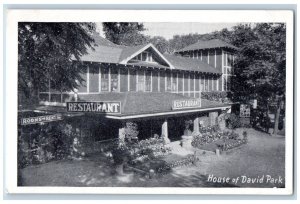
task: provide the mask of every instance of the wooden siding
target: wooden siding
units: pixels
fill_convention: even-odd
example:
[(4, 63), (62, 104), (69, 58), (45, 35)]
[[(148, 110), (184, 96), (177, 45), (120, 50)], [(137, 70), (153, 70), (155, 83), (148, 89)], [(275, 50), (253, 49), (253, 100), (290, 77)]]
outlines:
[(184, 91), (185, 93), (189, 91), (189, 88), (188, 90), (189, 86), (189, 74), (188, 73), (184, 73)]
[(159, 86), (158, 79), (159, 81), (158, 74), (158, 70), (153, 70), (152, 73), (152, 92), (158, 92), (158, 84)]
[(209, 65), (212, 65), (210, 66), (215, 67), (215, 49), (210, 49), (209, 52)]
[(208, 63), (208, 50), (203, 50), (202, 53), (202, 61), (206, 63)]
[(222, 53), (221, 49), (217, 49), (216, 52), (216, 68), (220, 71), (222, 71)]
[(126, 67), (121, 67), (120, 70), (120, 92), (127, 92), (128, 90), (128, 68)]
[(98, 92), (99, 92), (99, 65), (94, 64), (90, 64), (92, 65), (89, 65), (89, 92), (93, 93)]
[(165, 71), (161, 70), (160, 71), (160, 92), (165, 92)]
[(130, 91), (136, 91), (136, 70), (132, 69), (131, 68), (129, 72), (130, 74)]
[(178, 92), (183, 92), (183, 74), (184, 73), (180, 72), (178, 74)]

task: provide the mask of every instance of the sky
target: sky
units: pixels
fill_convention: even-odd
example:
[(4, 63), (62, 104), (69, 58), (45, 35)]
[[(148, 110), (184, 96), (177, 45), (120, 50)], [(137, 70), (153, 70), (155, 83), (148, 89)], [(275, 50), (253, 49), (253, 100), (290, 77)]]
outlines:
[[(144, 28), (147, 30), (143, 31), (143, 34), (152, 36), (161, 36), (167, 39), (168, 40), (174, 36), (172, 35), (180, 34), (178, 35), (193, 33), (203, 34), (208, 33), (215, 31), (219, 31), (223, 29), (224, 28), (226, 28), (230, 30), (233, 26), (237, 25), (239, 23), (202, 23), (196, 22), (192, 23), (178, 22), (157, 22), (153, 23), (149, 22), (144, 22)], [(102, 23), (97, 23), (97, 29), (100, 33), (100, 35), (104, 37), (104, 35), (102, 29)]]

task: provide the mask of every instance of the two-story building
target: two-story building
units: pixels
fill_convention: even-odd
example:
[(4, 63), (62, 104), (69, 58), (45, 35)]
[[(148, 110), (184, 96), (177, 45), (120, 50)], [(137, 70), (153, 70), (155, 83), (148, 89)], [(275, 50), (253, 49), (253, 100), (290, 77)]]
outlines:
[[(233, 53), (237, 48), (219, 40), (202, 41), (177, 51), (173, 54), (164, 54), (160, 52), (151, 44), (130, 47), (117, 45), (95, 34), (95, 42), (97, 46), (93, 49), (89, 49), (87, 54), (82, 57), (80, 62), (74, 60), (74, 64), (81, 67), (82, 71), (81, 76), (85, 83), (79, 84), (78, 88), (70, 92), (62, 92), (51, 89), (51, 78), (47, 90), (42, 90), (39, 95), (41, 105), (38, 110), (48, 112), (59, 112), (71, 117), (71, 121), (77, 121), (79, 135), (88, 141), (93, 142), (114, 138), (123, 134), (126, 121), (138, 123), (139, 139), (150, 137), (157, 134), (163, 137), (168, 142), (180, 139), (182, 135), (187, 134), (185, 131), (186, 127), (184, 121), (193, 120), (193, 132), (199, 132), (199, 125), (215, 125), (219, 114), (231, 108), (229, 104), (201, 99), (201, 93), (211, 91), (225, 91), (229, 89), (227, 82), (231, 75), (232, 64), (234, 60)], [(99, 113), (90, 111), (67, 112), (66, 102), (98, 102), (100, 101), (120, 102), (120, 113)]]

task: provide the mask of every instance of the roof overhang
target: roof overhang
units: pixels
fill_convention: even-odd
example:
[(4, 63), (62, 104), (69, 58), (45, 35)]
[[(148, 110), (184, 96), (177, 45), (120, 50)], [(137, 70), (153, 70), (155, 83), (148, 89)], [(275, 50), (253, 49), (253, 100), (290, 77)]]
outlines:
[(227, 105), (228, 106), (215, 107), (199, 109), (184, 110), (170, 111), (168, 112), (152, 113), (147, 114), (131, 115), (124, 116), (120, 115), (121, 116), (113, 115), (107, 115), (104, 117), (111, 119), (123, 120), (134, 119), (152, 117), (167, 116), (179, 114), (194, 113), (199, 112), (203, 112), (217, 110), (224, 110), (229, 109), (232, 107)]

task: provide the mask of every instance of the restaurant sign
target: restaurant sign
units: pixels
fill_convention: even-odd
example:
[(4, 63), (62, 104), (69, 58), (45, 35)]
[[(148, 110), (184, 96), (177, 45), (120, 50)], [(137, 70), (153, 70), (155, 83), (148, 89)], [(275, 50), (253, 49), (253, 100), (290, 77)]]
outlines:
[(34, 117), (24, 118), (21, 119), (21, 125), (25, 125), (41, 123), (50, 122), (55, 121), (62, 120), (62, 115), (60, 114), (55, 114), (53, 115), (47, 115)]
[(186, 99), (182, 100), (174, 100), (172, 105), (172, 109), (181, 109), (194, 108), (201, 107), (201, 99)]
[(121, 102), (108, 102), (104, 101), (102, 102), (67, 102), (67, 111), (70, 112), (88, 112), (107, 113), (121, 113)]

